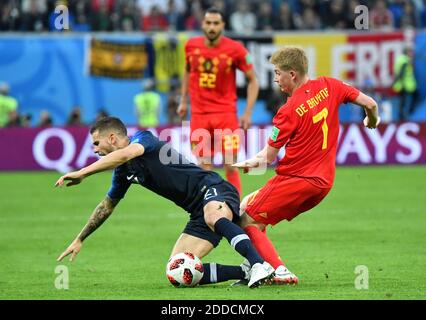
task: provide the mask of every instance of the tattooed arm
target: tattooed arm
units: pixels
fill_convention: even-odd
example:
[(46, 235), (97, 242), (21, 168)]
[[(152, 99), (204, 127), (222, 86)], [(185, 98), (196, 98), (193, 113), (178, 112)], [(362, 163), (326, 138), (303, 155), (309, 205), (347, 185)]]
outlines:
[(82, 230), (68, 248), (58, 257), (57, 261), (61, 261), (62, 259), (72, 253), (70, 261), (74, 260), (76, 255), (80, 252), (83, 241), (101, 225), (112, 213), (119, 200), (115, 199), (112, 199), (107, 196), (95, 209), (93, 213), (89, 219), (87, 223)]
[(107, 196), (95, 209), (84, 228), (82, 230), (77, 237), (82, 242), (86, 238), (100, 226), (111, 215), (116, 205), (118, 204), (119, 200), (115, 199), (112, 199)]

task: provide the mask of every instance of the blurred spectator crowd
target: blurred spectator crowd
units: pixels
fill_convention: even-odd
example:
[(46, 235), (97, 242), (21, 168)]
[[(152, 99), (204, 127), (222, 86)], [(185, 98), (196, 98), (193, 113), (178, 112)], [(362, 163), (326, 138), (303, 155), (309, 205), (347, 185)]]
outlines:
[[(41, 110), (34, 125), (31, 125), (33, 114), (20, 112), (19, 103), (17, 99), (9, 94), (10, 92), (10, 87), (8, 83), (4, 82), (0, 82), (0, 128), (33, 127), (38, 127), (43, 128), (55, 125), (52, 116), (49, 111), (45, 109)], [(71, 109), (67, 117), (66, 126), (84, 126), (89, 124), (83, 121), (82, 114), (82, 108), (78, 105), (74, 105)], [(93, 122), (94, 122), (101, 118), (109, 115), (105, 109), (99, 109)]]
[(54, 9), (61, 5), (67, 7), (69, 15), (69, 30), (77, 32), (92, 31), (119, 31), (123, 32), (146, 31), (196, 31), (200, 30), (204, 10), (213, 5), (224, 12), (227, 30), (245, 34), (257, 31), (292, 30), (354, 29), (355, 6), (366, 5), (369, 9), (370, 29), (381, 29), (422, 28), (426, 27), (426, 0), (284, 0), (67, 0), (1, 0), (0, 5), (0, 31), (30, 31), (34, 32), (57, 31), (55, 24), (56, 18), (62, 13)]

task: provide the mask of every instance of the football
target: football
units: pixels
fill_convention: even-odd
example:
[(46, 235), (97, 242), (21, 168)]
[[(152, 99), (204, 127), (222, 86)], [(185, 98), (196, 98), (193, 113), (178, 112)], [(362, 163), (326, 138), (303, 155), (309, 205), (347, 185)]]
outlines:
[(192, 287), (198, 284), (202, 277), (204, 272), (203, 265), (201, 261), (198, 257), (193, 254), (189, 252), (179, 253), (175, 255), (170, 258), (167, 264), (166, 274), (171, 284), (177, 287)]

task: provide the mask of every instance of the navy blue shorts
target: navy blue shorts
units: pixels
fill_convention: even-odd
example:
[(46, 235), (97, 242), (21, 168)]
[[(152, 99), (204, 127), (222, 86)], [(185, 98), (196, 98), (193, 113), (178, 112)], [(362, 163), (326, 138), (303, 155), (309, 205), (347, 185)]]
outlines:
[(233, 214), (233, 222), (238, 221), (239, 217), (240, 198), (237, 189), (230, 183), (224, 180), (222, 183), (209, 186), (204, 193), (202, 202), (199, 207), (190, 214), (190, 219), (183, 231), (184, 233), (209, 241), (215, 247), (220, 243), (221, 236), (212, 231), (205, 222), (203, 209), (206, 204), (211, 201), (225, 202), (231, 210)]

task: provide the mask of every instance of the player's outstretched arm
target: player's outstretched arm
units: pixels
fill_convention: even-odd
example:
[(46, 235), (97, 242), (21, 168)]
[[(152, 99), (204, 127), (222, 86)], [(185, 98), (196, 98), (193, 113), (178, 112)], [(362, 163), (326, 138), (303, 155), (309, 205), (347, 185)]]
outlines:
[(246, 173), (250, 170), (248, 169), (254, 168), (265, 167), (273, 162), (276, 158), (279, 151), (279, 149), (274, 148), (267, 144), (264, 149), (263, 149), (257, 154), (252, 158), (236, 163), (231, 166), (236, 167), (243, 169), (243, 172)]
[(55, 182), (55, 187), (60, 187), (67, 181), (71, 181), (65, 185), (68, 186), (72, 186), (78, 184), (85, 178), (93, 174), (106, 170), (113, 169), (130, 160), (143, 154), (145, 150), (143, 146), (138, 143), (134, 143), (136, 144), (131, 144), (124, 148), (114, 151), (103, 157), (94, 163), (77, 171), (68, 173), (60, 177), (56, 183)]
[(378, 126), (380, 122), (380, 118), (378, 112), (378, 107), (377, 103), (374, 99), (367, 95), (361, 92), (358, 96), (353, 102), (354, 103), (361, 107), (365, 109), (366, 116), (363, 122), (365, 127), (372, 129), (377, 127)]
[(144, 146), (138, 143), (133, 143), (135, 144), (130, 144), (123, 149), (119, 149), (108, 154), (97, 161), (86, 167), (80, 170), (80, 171), (84, 178), (93, 174), (107, 170), (113, 169), (132, 159), (142, 155), (145, 151)]
[(79, 171), (74, 171), (76, 172), (70, 172), (62, 176), (56, 181), (55, 186), (56, 187), (61, 187), (65, 182), (66, 181), (71, 181), (66, 184), (67, 187), (70, 186), (79, 184), (83, 179), (84, 178)]
[(74, 240), (64, 252), (58, 257), (57, 261), (62, 261), (63, 258), (71, 254), (70, 261), (73, 261), (78, 253), (80, 252), (84, 239), (88, 237), (92, 233), (111, 215), (115, 207), (119, 201), (118, 199), (112, 199), (107, 196), (95, 209), (88, 221), (82, 230), (77, 236)]

